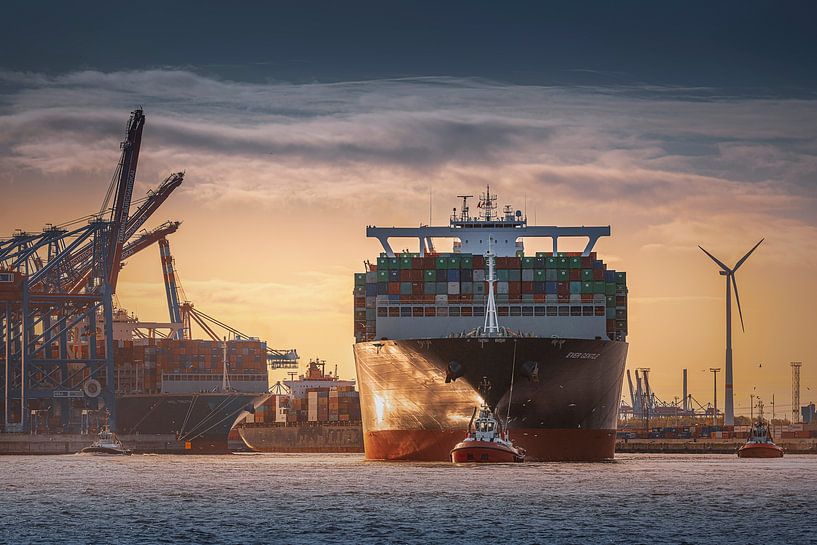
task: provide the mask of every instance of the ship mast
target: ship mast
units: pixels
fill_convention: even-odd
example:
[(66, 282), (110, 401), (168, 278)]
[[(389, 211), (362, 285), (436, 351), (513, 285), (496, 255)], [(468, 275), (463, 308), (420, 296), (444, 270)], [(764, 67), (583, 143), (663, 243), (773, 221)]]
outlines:
[(495, 335), (499, 333), (499, 329), (497, 315), (494, 292), (495, 275), (494, 268), (494, 254), (492, 248), (492, 243), (493, 237), (489, 235), (488, 242), (488, 250), (485, 255), (488, 265), (488, 283), (489, 287), (487, 305), (484, 324), (484, 332), (489, 335)]

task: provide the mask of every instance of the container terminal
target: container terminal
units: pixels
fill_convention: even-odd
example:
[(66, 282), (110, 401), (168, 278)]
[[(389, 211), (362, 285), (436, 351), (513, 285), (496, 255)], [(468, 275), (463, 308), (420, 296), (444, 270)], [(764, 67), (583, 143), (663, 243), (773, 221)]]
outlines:
[[(298, 368), (298, 355), (295, 349), (277, 350), (196, 308), (183, 294), (167, 238), (179, 229), (181, 221), (167, 221), (148, 231), (142, 228), (184, 179), (184, 172), (173, 173), (141, 200), (132, 199), (146, 116), (140, 108), (130, 116), (117, 165), (99, 212), (70, 222), (48, 225), (40, 232), (17, 231), (0, 241), (0, 386), (2, 390), (0, 453), (74, 453), (91, 443), (89, 438), (105, 425), (135, 452), (228, 452), (227, 436), (233, 425), (270, 398), (268, 368)], [(169, 315), (167, 322), (144, 322), (114, 304), (119, 274), (127, 259), (156, 244), (159, 248)], [(192, 324), (199, 326), (209, 339), (192, 339)]]

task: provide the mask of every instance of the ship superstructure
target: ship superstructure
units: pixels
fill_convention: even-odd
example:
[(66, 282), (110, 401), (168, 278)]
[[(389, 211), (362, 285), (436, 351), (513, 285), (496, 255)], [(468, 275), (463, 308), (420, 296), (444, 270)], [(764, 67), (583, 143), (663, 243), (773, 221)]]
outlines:
[[(613, 457), (617, 408), (627, 350), (627, 274), (609, 269), (593, 250), (598, 239), (610, 235), (610, 226), (590, 227), (529, 226), (524, 213), (507, 205), (497, 214), (496, 196), (488, 189), (479, 199), (480, 216), (471, 216), (466, 195), (459, 213), (455, 208), (446, 227), (389, 228), (367, 226), (367, 236), (380, 240), (384, 251), (365, 273), (355, 274), (355, 352), (360, 388), (367, 456), (373, 458), (444, 459), (466, 426), (461, 417), (478, 404), (477, 387), (484, 376), (493, 384), (488, 405), (499, 414), (506, 414), (510, 377), (515, 369), (517, 394), (511, 406), (509, 428), (522, 430), (514, 434), (533, 459), (600, 459)], [(525, 255), (524, 238), (551, 238), (553, 251)], [(395, 238), (413, 238), (419, 242), (419, 252), (394, 253), (390, 240)], [(567, 238), (585, 239), (582, 252), (559, 252), (559, 240)], [(435, 253), (434, 239), (454, 238), (452, 253)]]

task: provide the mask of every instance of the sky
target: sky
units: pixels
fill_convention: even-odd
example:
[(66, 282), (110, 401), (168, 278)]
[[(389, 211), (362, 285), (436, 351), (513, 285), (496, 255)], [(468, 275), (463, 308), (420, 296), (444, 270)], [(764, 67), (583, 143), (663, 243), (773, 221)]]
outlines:
[[(737, 274), (746, 331), (734, 330), (736, 413), (748, 413), (749, 393), (776, 399), (778, 412), (790, 410), (790, 360), (803, 360), (801, 401), (817, 401), (817, 349), (811, 341), (817, 298), (817, 44), (810, 27), (817, 9), (806, 2), (649, 3), (645, 2), (407, 3), (178, 3), (168, 6), (141, 1), (137, 14), (117, 4), (16, 3), (5, 9), (6, 26), (0, 37), (0, 235), (81, 217), (99, 209), (119, 154), (118, 146), (130, 111), (141, 105), (147, 117), (135, 194), (138, 198), (174, 171), (185, 171), (185, 181), (147, 226), (169, 219), (184, 221), (170, 241), (185, 293), (199, 308), (279, 348), (296, 347), (303, 358), (320, 357), (352, 376), (352, 275), (381, 252), (378, 242), (364, 238), (366, 224), (412, 226), (429, 220), (429, 192), (433, 194), (432, 222), (443, 225), (462, 191), (474, 194), (490, 183), (502, 202), (527, 208), (528, 218), (544, 225), (612, 225), (612, 235), (595, 248), (610, 266), (628, 272), (630, 295), (629, 368), (649, 367), (656, 396), (667, 401), (681, 395), (681, 368), (689, 368), (691, 393), (704, 404), (712, 398), (711, 366), (724, 366), (724, 285), (715, 265), (697, 248), (698, 243), (731, 265), (761, 238), (767, 239)], [(163, 320), (167, 316), (157, 247), (129, 259), (120, 279), (119, 303), (145, 320)], [(527, 241), (528, 251), (548, 249), (541, 242)]]

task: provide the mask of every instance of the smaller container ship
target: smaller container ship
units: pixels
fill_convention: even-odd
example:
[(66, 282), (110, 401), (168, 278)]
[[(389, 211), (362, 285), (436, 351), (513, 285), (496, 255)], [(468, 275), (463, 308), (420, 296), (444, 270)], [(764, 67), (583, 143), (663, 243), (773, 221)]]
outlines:
[(252, 450), (262, 452), (292, 453), (339, 452), (363, 452), (363, 441), (359, 394), (355, 389), (355, 380), (340, 380), (337, 371), (326, 373), (326, 361), (314, 359), (309, 362), (305, 373), (296, 379), (293, 372), (290, 379), (273, 387), (273, 396), (256, 408), (255, 414), (247, 416), (237, 429), (242, 440)]

